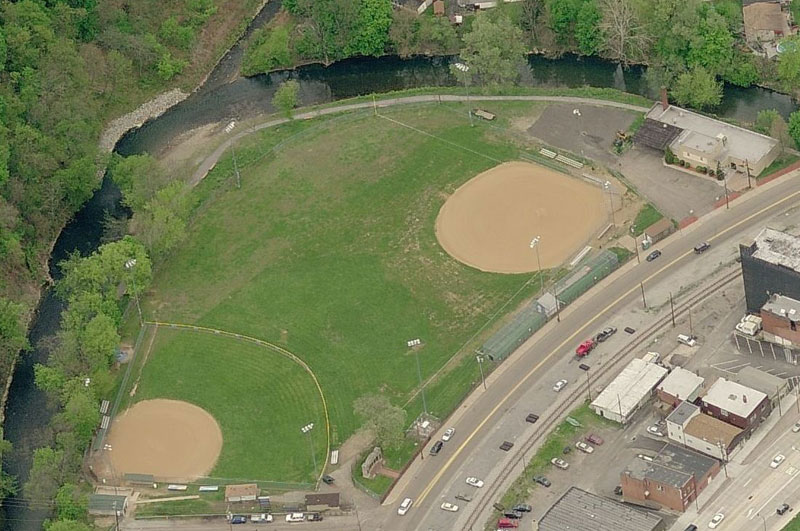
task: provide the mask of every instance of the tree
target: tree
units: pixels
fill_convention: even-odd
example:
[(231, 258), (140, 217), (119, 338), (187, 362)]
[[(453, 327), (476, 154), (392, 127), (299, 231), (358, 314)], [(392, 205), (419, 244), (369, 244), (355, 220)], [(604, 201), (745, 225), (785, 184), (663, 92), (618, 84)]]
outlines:
[(276, 91), (272, 99), (272, 105), (282, 111), (288, 118), (292, 118), (292, 110), (298, 105), (298, 96), (300, 85), (296, 80), (287, 80), (280, 85)]
[(268, 28), (260, 28), (254, 32), (246, 48), (242, 62), (242, 73), (247, 76), (263, 73), (267, 73), (277, 68), (291, 66), (292, 58), (289, 46), (289, 32), (287, 27)]
[(86, 524), (78, 521), (66, 519), (68, 520), (62, 520), (46, 523), (45, 527), (45, 531), (92, 531), (92, 528)]
[(365, 420), (365, 426), (374, 432), (379, 445), (384, 448), (394, 448), (400, 445), (404, 438), (404, 431), (406, 419), (406, 411), (399, 407), (392, 405), (386, 396), (375, 394), (360, 396), (354, 403), (354, 412)]
[(471, 68), (470, 73), (478, 76), (482, 82), (491, 85), (504, 85), (513, 81), (519, 76), (519, 69), (525, 59), (525, 49), (522, 41), (521, 30), (512, 24), (506, 15), (502, 15), (493, 21), (483, 13), (478, 13), (470, 31), (463, 38), (464, 45), (461, 52), (461, 56)]
[(521, 7), (520, 26), (527, 38), (527, 42), (531, 45), (537, 44), (538, 36), (538, 26), (541, 18), (545, 11), (544, 0), (522, 0)]
[(788, 126), (785, 120), (779, 115), (774, 118), (769, 131), (769, 136), (779, 141), (781, 148), (781, 153), (785, 154), (787, 148), (792, 148), (793, 140), (789, 132)]
[(64, 404), (64, 410), (59, 415), (59, 420), (63, 421), (75, 435), (78, 441), (81, 441), (84, 445), (88, 444), (95, 429), (100, 421), (99, 405), (92, 395), (91, 391), (84, 385), (82, 381), (76, 380), (67, 392), (69, 393)]
[(763, 134), (769, 135), (775, 120), (780, 118), (780, 115), (776, 109), (766, 109), (758, 112), (756, 119), (753, 126), (755, 130)]
[(355, 32), (348, 45), (348, 55), (354, 54), (379, 56), (384, 53), (392, 20), (392, 5), (390, 0), (358, 0), (357, 13), (355, 23)]
[(800, 149), (800, 111), (794, 111), (790, 116), (788, 127), (790, 136), (794, 139), (795, 144), (798, 149)]
[(640, 22), (633, 6), (631, 0), (602, 0), (600, 7), (603, 16), (600, 28), (605, 38), (602, 48), (610, 57), (624, 65), (628, 65), (630, 62), (639, 60), (644, 57), (650, 42), (650, 38)]
[(116, 154), (112, 158), (109, 169), (112, 179), (121, 190), (124, 204), (135, 211), (139, 211), (145, 204), (167, 180), (166, 174), (155, 158), (148, 154), (134, 155), (123, 157)]
[(404, 9), (397, 9), (393, 15), (393, 20), (389, 30), (389, 41), (392, 43), (394, 51), (402, 58), (406, 58), (410, 56), (414, 53), (419, 25), (416, 15), (411, 11)]
[(0, 296), (0, 367), (9, 368), (20, 350), (28, 349), (29, 345), (24, 328), (22, 324), (23, 306)]
[(684, 73), (679, 76), (671, 95), (675, 98), (679, 105), (688, 105), (700, 109), (712, 107), (720, 104), (722, 97), (722, 84), (715, 79), (714, 75), (708, 72), (705, 68), (698, 66), (689, 71)]
[(175, 181), (158, 191), (155, 195), (132, 220), (132, 230), (143, 242), (153, 260), (160, 261), (185, 238), (187, 222), (191, 208), (191, 199), (186, 184), (180, 181)]
[(88, 496), (81, 492), (76, 485), (67, 482), (58, 489), (55, 500), (56, 504), (56, 514), (59, 520), (68, 520), (79, 521), (86, 519), (88, 512)]
[(586, 0), (580, 8), (577, 17), (575, 27), (575, 35), (579, 51), (585, 55), (592, 55), (596, 54), (602, 42), (602, 36), (599, 25), (602, 17), (597, 5), (596, 0)]
[(64, 451), (47, 447), (42, 447), (33, 451), (33, 463), (28, 480), (24, 486), (24, 495), (27, 499), (32, 500), (52, 499), (55, 495), (67, 472), (63, 467)]
[(562, 45), (567, 45), (574, 32), (573, 28), (578, 16), (581, 6), (581, 0), (547, 0), (547, 9), (549, 26), (556, 36), (556, 41)]
[(418, 53), (430, 55), (451, 54), (458, 52), (459, 43), (458, 36), (452, 24), (445, 17), (422, 17), (419, 23), (416, 44)]
[(705, 18), (700, 21), (699, 29), (690, 42), (687, 60), (689, 68), (698, 65), (702, 66), (711, 73), (715, 75), (721, 74), (730, 63), (733, 57), (734, 49), (734, 40), (733, 36), (728, 28), (726, 20), (714, 10), (709, 10)]
[(786, 50), (779, 55), (777, 69), (778, 77), (786, 91), (795, 91), (800, 90), (800, 37), (795, 37), (790, 40), (786, 41)]

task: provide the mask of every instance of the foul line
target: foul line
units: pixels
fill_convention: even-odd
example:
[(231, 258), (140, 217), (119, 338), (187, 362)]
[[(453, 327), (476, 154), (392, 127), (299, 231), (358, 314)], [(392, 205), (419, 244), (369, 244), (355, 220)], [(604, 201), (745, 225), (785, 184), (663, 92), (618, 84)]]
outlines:
[[(464, 449), (489, 420), (522, 385), (557, 353), (579, 336), (603, 314), (636, 291), (636, 286), (633, 286), (604, 308), (595, 313), (595, 317), (591, 318), (564, 340), (527, 373), (509, 391), (469, 435), (446, 462), (422, 492), (419, 497), (419, 503), (423, 502), (435, 485), (458, 457)], [(724, 235), (762, 214), (798, 196), (800, 192), (795, 192), (748, 216), (712, 237), (708, 241), (718, 240)], [(659, 275), (679, 261), (693, 253), (693, 250), (688, 250), (644, 279), (642, 283), (647, 282)]]
[(144, 323), (155, 325), (157, 329), (160, 326), (207, 333), (247, 341), (275, 352), (293, 361), (302, 367), (312, 378), (318, 391), (323, 407), (326, 425), (326, 451), (324, 460), (318, 477), (316, 480), (317, 484), (324, 474), (330, 453), (330, 423), (327, 405), (321, 386), (316, 376), (309, 366), (300, 358), (291, 352), (279, 346), (264, 340), (241, 334), (230, 332), (223, 330), (187, 324), (152, 321), (147, 321)]

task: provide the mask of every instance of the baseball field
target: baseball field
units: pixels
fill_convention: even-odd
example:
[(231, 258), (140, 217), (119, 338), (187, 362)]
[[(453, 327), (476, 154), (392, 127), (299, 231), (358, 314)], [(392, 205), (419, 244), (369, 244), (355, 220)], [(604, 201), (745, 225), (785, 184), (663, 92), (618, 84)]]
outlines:
[[(498, 103), (489, 109), (502, 117), (497, 122), (469, 124), (464, 106), (442, 104), (384, 109), (378, 117), (370, 111), (289, 124), (250, 135), (236, 146), (242, 188), (236, 188), (230, 158), (223, 159), (195, 191), (200, 202), (185, 242), (160, 268), (142, 305), (146, 320), (199, 325), (259, 338), (280, 345), (307, 363), (320, 383), (330, 415), (331, 447), (337, 448), (362, 425), (353, 410), (353, 400), (367, 393), (382, 393), (407, 410), (409, 422), (422, 411), (414, 352), (405, 343), (420, 338), (419, 357), (429, 411), (444, 418), (480, 377), (472, 351), (504, 314), (534, 294), (539, 285), (530, 238), (539, 235), (543, 272), (577, 252), (606, 223), (601, 190), (557, 172), (519, 160), (520, 150), (529, 147), (503, 116), (540, 112), (536, 103)], [(220, 426), (223, 441), (218, 459), (210, 466), (212, 476), (307, 482), (314, 475), (310, 451), (299, 428), (311, 421), (320, 427), (313, 440), (318, 463), (325, 461), (324, 417), (315, 385), (303, 368), (256, 346), (213, 335), (159, 328), (132, 402), (163, 398), (185, 401), (205, 409)], [(488, 244), (494, 239), (510, 249), (499, 268), (479, 266), (500, 251)], [(464, 196), (464, 185), (480, 175), (477, 191), (443, 209), (449, 198)], [(475, 240), (469, 235), (478, 227), (488, 227)], [(449, 210), (459, 215), (436, 223)], [(498, 193), (487, 207), (480, 199)]]

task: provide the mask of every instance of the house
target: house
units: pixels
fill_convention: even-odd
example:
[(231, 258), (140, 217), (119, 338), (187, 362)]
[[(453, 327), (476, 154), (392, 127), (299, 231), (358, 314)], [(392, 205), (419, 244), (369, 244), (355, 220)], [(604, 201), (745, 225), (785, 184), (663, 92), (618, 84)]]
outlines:
[(227, 485), (225, 491), (225, 501), (230, 503), (248, 501), (255, 501), (260, 492), (260, 490), (257, 484), (239, 484), (235, 485)]
[(104, 494), (96, 493), (90, 495), (88, 501), (88, 514), (95, 516), (123, 516), (127, 510), (127, 496), (123, 495)]
[(773, 410), (778, 407), (778, 401), (783, 397), (790, 392), (789, 384), (787, 380), (761, 370), (750, 366), (746, 366), (737, 373), (734, 379), (738, 383), (745, 386), (765, 393), (769, 399)]
[(789, 297), (773, 293), (761, 309), (762, 327), (765, 340), (788, 347), (800, 345), (800, 330), (798, 330), (798, 321), (800, 321), (800, 301)]
[(742, 271), (745, 290), (746, 312), (758, 315), (771, 295), (776, 293), (795, 300), (800, 300), (800, 238), (771, 228), (764, 228), (751, 243), (740, 244), (740, 252)]
[(669, 236), (674, 230), (674, 226), (669, 218), (662, 218), (651, 225), (644, 230), (644, 238), (652, 244), (657, 242)]
[(591, 409), (600, 416), (625, 425), (632, 416), (651, 396), (654, 388), (664, 377), (667, 373), (666, 369), (658, 365), (634, 358), (600, 394), (590, 405)]
[(765, 393), (744, 386), (735, 382), (719, 378), (701, 399), (701, 408), (704, 413), (740, 428), (746, 432), (751, 432), (771, 411), (770, 401)]
[(538, 531), (602, 531), (606, 530), (625, 531), (666, 531), (667, 525), (663, 518), (655, 514), (641, 511), (611, 499), (593, 494), (575, 487), (571, 487), (549, 508), (539, 521), (538, 526)]
[(668, 145), (673, 153), (692, 167), (701, 166), (711, 169), (723, 169), (727, 171), (748, 172), (752, 175), (757, 175), (777, 158), (781, 149), (778, 141), (767, 136), (669, 104), (664, 94), (661, 102), (652, 105), (645, 118), (682, 130)]
[(787, 14), (783, 12), (780, 2), (776, 1), (758, 1), (743, 6), (743, 17), (745, 37), (748, 44), (753, 45), (768, 42), (773, 42), (778, 39), (789, 34), (790, 29), (788, 22)]
[(657, 387), (656, 390), (659, 400), (673, 407), (677, 406), (684, 401), (692, 402), (697, 399), (702, 389), (704, 378), (680, 367), (675, 367)]
[(670, 444), (666, 444), (658, 454), (649, 461), (636, 457), (623, 471), (620, 477), (624, 501), (656, 509), (666, 508), (681, 512), (685, 511), (719, 472), (720, 464), (716, 459)]
[(666, 418), (668, 438), (677, 444), (723, 461), (728, 461), (744, 438), (744, 433), (741, 429), (702, 413), (699, 407), (685, 400)]

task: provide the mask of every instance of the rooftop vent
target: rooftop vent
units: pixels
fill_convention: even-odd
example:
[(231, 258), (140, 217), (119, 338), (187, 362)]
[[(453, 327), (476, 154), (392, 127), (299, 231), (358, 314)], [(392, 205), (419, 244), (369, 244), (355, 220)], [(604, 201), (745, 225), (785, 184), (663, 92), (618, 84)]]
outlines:
[(737, 395), (733, 394), (729, 394), (729, 395), (728, 399), (733, 401), (737, 400)]

